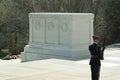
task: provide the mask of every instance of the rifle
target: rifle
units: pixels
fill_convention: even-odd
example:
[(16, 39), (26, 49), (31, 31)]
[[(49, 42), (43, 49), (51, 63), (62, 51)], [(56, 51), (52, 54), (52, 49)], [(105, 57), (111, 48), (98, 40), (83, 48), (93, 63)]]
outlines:
[(103, 41), (101, 53), (101, 59), (104, 60), (104, 52), (105, 48), (106, 38), (104, 36)]

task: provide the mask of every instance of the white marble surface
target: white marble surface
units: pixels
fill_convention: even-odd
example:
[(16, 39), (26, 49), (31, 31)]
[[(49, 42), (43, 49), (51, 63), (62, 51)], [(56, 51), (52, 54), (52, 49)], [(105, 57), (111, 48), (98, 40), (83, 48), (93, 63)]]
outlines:
[(88, 46), (92, 41), (91, 37), (93, 34), (93, 21), (94, 15), (90, 13), (30, 13), (29, 16), (30, 25), (29, 38), (29, 42), (27, 46), (25, 46), (24, 51), (23, 53), (22, 51), (22, 61), (27, 61), (31, 60), (42, 59), (43, 55), (45, 58), (49, 58), (50, 56), (58, 58), (73, 59), (73, 60), (78, 59), (84, 58), (89, 55), (88, 52)]

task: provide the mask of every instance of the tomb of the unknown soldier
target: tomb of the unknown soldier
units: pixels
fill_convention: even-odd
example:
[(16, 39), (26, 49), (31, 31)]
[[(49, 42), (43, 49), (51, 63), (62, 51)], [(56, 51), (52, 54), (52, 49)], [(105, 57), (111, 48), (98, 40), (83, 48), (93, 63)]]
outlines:
[(30, 13), (29, 16), (29, 40), (28, 44), (24, 47), (24, 51), (21, 54), (22, 58), (22, 62), (37, 60), (53, 58), (62, 59), (76, 60), (83, 59), (89, 57), (88, 46), (88, 45), (92, 43), (92, 39), (91, 36), (93, 36), (93, 23), (94, 15), (91, 13)]

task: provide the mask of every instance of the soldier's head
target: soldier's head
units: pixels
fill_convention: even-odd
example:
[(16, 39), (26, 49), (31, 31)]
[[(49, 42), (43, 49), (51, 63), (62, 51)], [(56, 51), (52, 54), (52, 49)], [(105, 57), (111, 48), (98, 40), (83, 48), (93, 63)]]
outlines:
[(93, 38), (94, 43), (97, 43), (98, 45), (99, 41), (99, 37), (94, 35)]

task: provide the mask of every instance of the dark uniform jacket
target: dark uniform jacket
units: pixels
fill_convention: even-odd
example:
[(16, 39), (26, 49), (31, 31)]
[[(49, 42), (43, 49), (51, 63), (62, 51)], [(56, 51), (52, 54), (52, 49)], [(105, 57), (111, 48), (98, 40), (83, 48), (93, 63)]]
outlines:
[(100, 66), (101, 64), (100, 60), (103, 59), (101, 47), (99, 46), (95, 43), (93, 43), (93, 44), (89, 46), (89, 50), (91, 55), (91, 58), (89, 64), (92, 65), (96, 65)]

